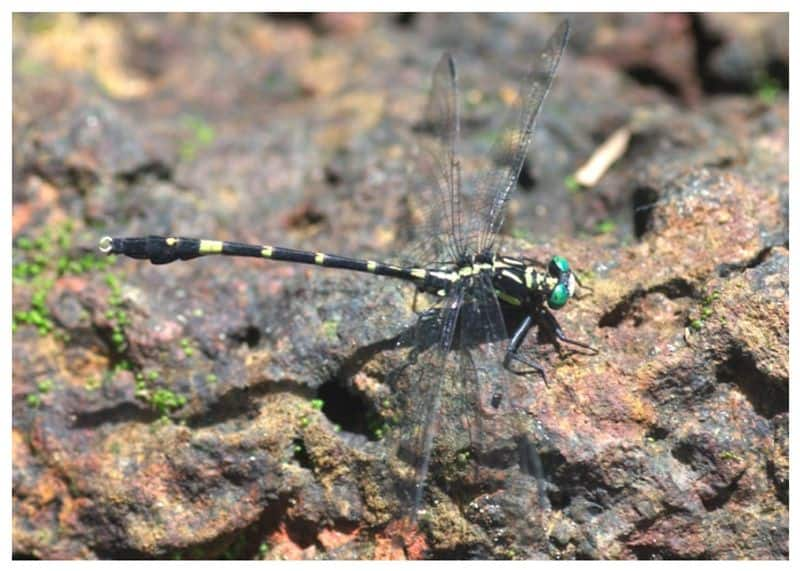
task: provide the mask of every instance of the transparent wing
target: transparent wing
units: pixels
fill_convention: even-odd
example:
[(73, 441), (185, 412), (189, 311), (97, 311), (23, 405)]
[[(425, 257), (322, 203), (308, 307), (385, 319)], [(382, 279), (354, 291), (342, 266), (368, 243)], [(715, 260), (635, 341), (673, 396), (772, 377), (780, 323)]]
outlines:
[(501, 307), (495, 294), (490, 273), (483, 273), (476, 276), (470, 291), (470, 298), (466, 300), (461, 315), (459, 346), (469, 352), (475, 367), (476, 391), (479, 396), (478, 408), (475, 412), (479, 417), (489, 413), (508, 410), (509, 398), (508, 371), (502, 366), (508, 342), (508, 337)]
[(453, 365), (451, 350), (464, 294), (462, 289), (456, 288), (443, 302), (440, 306), (427, 311), (419, 317), (413, 332), (411, 359), (397, 373), (392, 380), (395, 418), (389, 433), (390, 448), (405, 467), (398, 479), (400, 499), (404, 503), (409, 515), (414, 519), (421, 503), (424, 482), (427, 476), (433, 439), (439, 429), (440, 411), (442, 403), (442, 389), (446, 382), (458, 376), (458, 367)]
[(478, 234), (477, 247), (479, 252), (493, 247), (495, 238), (502, 225), (506, 204), (518, 178), (541, 106), (549, 90), (569, 35), (569, 23), (565, 20), (558, 27), (547, 42), (543, 50), (535, 59), (531, 69), (521, 85), (517, 96), (508, 112), (504, 123), (492, 148), (491, 156), (499, 163), (482, 177), (475, 186), (477, 198), (477, 210), (481, 218), (478, 228), (472, 227), (465, 229), (469, 236)]
[(456, 157), (460, 122), (455, 63), (451, 55), (445, 53), (436, 66), (422, 124), (429, 136), (420, 136), (418, 148), (413, 171), (409, 173), (411, 191), (409, 195), (409, 206), (416, 219), (414, 225), (415, 238), (404, 257), (413, 263), (427, 262), (432, 263), (455, 260), (462, 251), (460, 189), (460, 166)]

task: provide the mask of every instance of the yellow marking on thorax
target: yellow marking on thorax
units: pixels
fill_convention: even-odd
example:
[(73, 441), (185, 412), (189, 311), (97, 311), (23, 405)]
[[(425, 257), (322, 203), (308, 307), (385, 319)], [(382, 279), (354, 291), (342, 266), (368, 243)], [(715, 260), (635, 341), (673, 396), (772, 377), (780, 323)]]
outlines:
[(519, 306), (522, 305), (521, 300), (506, 293), (500, 290), (495, 290), (497, 297), (501, 300), (511, 305)]
[(500, 263), (507, 265), (523, 266), (524, 264), (525, 263), (520, 260), (512, 258), (501, 258)]
[(525, 268), (524, 274), (525, 286), (528, 289), (533, 289), (534, 282), (533, 277), (534, 268), (531, 265)]
[(503, 270), (500, 274), (520, 284), (522, 284), (523, 283), (522, 279), (513, 272), (507, 270)]
[(168, 237), (165, 241), (167, 245), (168, 246), (172, 247), (178, 244), (178, 240), (179, 242), (178, 238), (172, 237)]
[(223, 242), (216, 240), (201, 240), (199, 247), (199, 253), (204, 254), (213, 254), (222, 252), (223, 248)]
[(263, 246), (261, 252), (262, 257), (269, 258), (273, 255), (273, 247), (269, 246)]
[(314, 262), (315, 264), (319, 265), (323, 265), (325, 260), (325, 254), (321, 253), (315, 253)]
[(452, 272), (434, 271), (429, 272), (433, 277), (444, 280), (454, 282), (459, 279), (459, 274)]
[(484, 270), (488, 270), (493, 268), (492, 264), (484, 263), (480, 263), (478, 264), (474, 264), (459, 269), (458, 274), (463, 277), (468, 277), (472, 275), (477, 275)]

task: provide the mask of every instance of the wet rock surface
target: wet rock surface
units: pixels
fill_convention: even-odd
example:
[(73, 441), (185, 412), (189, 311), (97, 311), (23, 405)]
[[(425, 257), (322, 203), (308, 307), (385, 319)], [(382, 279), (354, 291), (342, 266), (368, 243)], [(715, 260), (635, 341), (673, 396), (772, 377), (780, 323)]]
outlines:
[[(400, 521), (383, 431), (391, 372), (404, 358), (396, 343), (414, 320), (411, 291), (389, 281), (302, 266), (217, 257), (160, 267), (125, 259), (110, 265), (93, 255), (100, 235), (180, 234), (307, 248), (378, 259), (395, 255), (408, 221), (408, 165), (431, 71), (443, 48), (457, 51), (463, 100), (462, 152), (465, 169), (487, 167), (494, 130), (528, 56), (557, 24), (557, 16), (330, 15), (293, 17), (225, 16), (47, 16), (14, 19), (14, 284), (12, 481), (13, 549), (16, 558), (441, 558), (780, 559), (788, 557), (788, 18), (778, 15), (575, 16), (573, 32), (510, 207), (503, 250), (544, 260), (557, 253), (566, 256), (592, 290), (574, 299), (558, 316), (565, 333), (600, 348), (597, 357), (557, 348), (546, 335), (530, 334), (525, 348), (547, 367), (549, 379), (517, 378), (510, 394), (534, 423), (545, 488), (540, 496), (534, 470), (518, 458), (519, 434), (501, 419), (486, 425), (482, 454), (440, 445), (431, 464), (424, 516), (417, 527)], [(622, 128), (631, 135), (624, 153), (593, 188), (577, 188), (571, 176), (613, 132)]]

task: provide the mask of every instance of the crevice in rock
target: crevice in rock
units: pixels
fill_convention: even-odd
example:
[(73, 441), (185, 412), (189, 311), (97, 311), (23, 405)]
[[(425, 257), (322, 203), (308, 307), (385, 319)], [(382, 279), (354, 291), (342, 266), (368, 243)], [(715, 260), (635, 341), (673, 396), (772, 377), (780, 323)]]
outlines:
[(722, 263), (717, 266), (717, 272), (720, 277), (727, 277), (734, 273), (745, 271), (747, 269), (751, 269), (760, 265), (768, 258), (772, 251), (774, 245), (770, 245), (763, 248), (754, 256), (750, 259), (739, 262)]
[[(612, 309), (604, 313), (598, 323), (598, 327), (617, 327), (635, 312), (638, 305), (638, 301), (652, 293), (660, 293), (671, 299), (687, 297), (696, 297), (695, 289), (692, 284), (682, 277), (677, 277), (645, 289), (638, 287), (624, 296)], [(640, 325), (640, 319), (635, 325)]]
[(707, 511), (711, 512), (721, 508), (729, 501), (732, 495), (738, 488), (739, 481), (744, 473), (744, 469), (729, 483), (722, 487), (715, 489), (716, 494), (710, 497), (701, 497), (702, 502)]
[(752, 355), (735, 346), (729, 352), (727, 359), (718, 365), (715, 372), (718, 383), (726, 383), (734, 385), (741, 391), (751, 404), (756, 413), (768, 419), (772, 418), (777, 414), (787, 412), (789, 407), (788, 390), (775, 379), (768, 376), (758, 369)]
[(352, 388), (345, 386), (344, 382), (336, 378), (332, 378), (321, 385), (317, 392), (317, 398), (323, 401), (321, 412), (335, 425), (339, 425), (343, 431), (363, 435), (372, 440), (378, 440), (375, 436), (375, 429), (383, 422), (362, 395)]
[(261, 330), (256, 326), (251, 324), (242, 328), (231, 331), (227, 333), (227, 338), (237, 345), (241, 345), (245, 344), (250, 348), (254, 348), (258, 346), (261, 340)]
[(651, 229), (654, 210), (658, 202), (659, 195), (656, 189), (646, 186), (639, 186), (634, 191), (632, 197), (633, 220), (634, 234), (635, 238), (640, 239)]
[(789, 483), (788, 479), (779, 478), (776, 471), (776, 467), (774, 462), (770, 460), (767, 462), (766, 467), (767, 475), (774, 487), (776, 496), (780, 502), (788, 507), (789, 503)]
[(249, 386), (231, 388), (217, 398), (209, 407), (183, 419), (190, 428), (201, 428), (223, 423), (239, 418), (252, 418), (257, 415), (260, 407), (259, 398), (269, 394), (289, 393), (308, 400), (313, 399), (313, 392), (309, 387), (301, 385), (293, 381), (267, 380)]
[(172, 168), (166, 163), (160, 160), (151, 160), (135, 167), (128, 171), (121, 172), (116, 175), (116, 179), (120, 182), (130, 186), (153, 179), (161, 181), (171, 181), (173, 176)]
[(123, 402), (111, 406), (90, 412), (77, 412), (72, 427), (76, 429), (87, 429), (109, 424), (117, 424), (133, 422), (146, 423), (151, 423), (155, 421), (159, 418), (159, 414), (154, 410), (133, 402)]
[(679, 97), (681, 94), (680, 86), (671, 79), (656, 68), (648, 65), (632, 65), (625, 68), (625, 72), (633, 79), (642, 85), (655, 87), (672, 97)]

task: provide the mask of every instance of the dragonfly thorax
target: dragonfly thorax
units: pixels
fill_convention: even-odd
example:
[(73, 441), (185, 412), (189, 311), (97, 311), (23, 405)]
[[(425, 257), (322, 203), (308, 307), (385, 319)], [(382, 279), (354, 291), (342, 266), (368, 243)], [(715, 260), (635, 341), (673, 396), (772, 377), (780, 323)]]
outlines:
[(559, 256), (555, 256), (551, 261), (546, 271), (524, 259), (503, 256), (499, 256), (494, 259), (493, 267), (494, 271), (493, 282), (497, 296), (504, 303), (515, 306), (528, 307), (539, 307), (546, 303), (552, 309), (559, 309), (565, 305), (576, 289), (576, 281), (566, 260)]
[(441, 297), (446, 296), (454, 287), (469, 287), (479, 281), (490, 281), (497, 297), (503, 304), (524, 308), (540, 307), (546, 303), (551, 309), (558, 309), (564, 306), (576, 289), (576, 281), (566, 260), (559, 256), (553, 258), (545, 271), (540, 265), (536, 265), (525, 259), (487, 254), (480, 254), (461, 259), (458, 263), (452, 265), (410, 270), (420, 290)]

